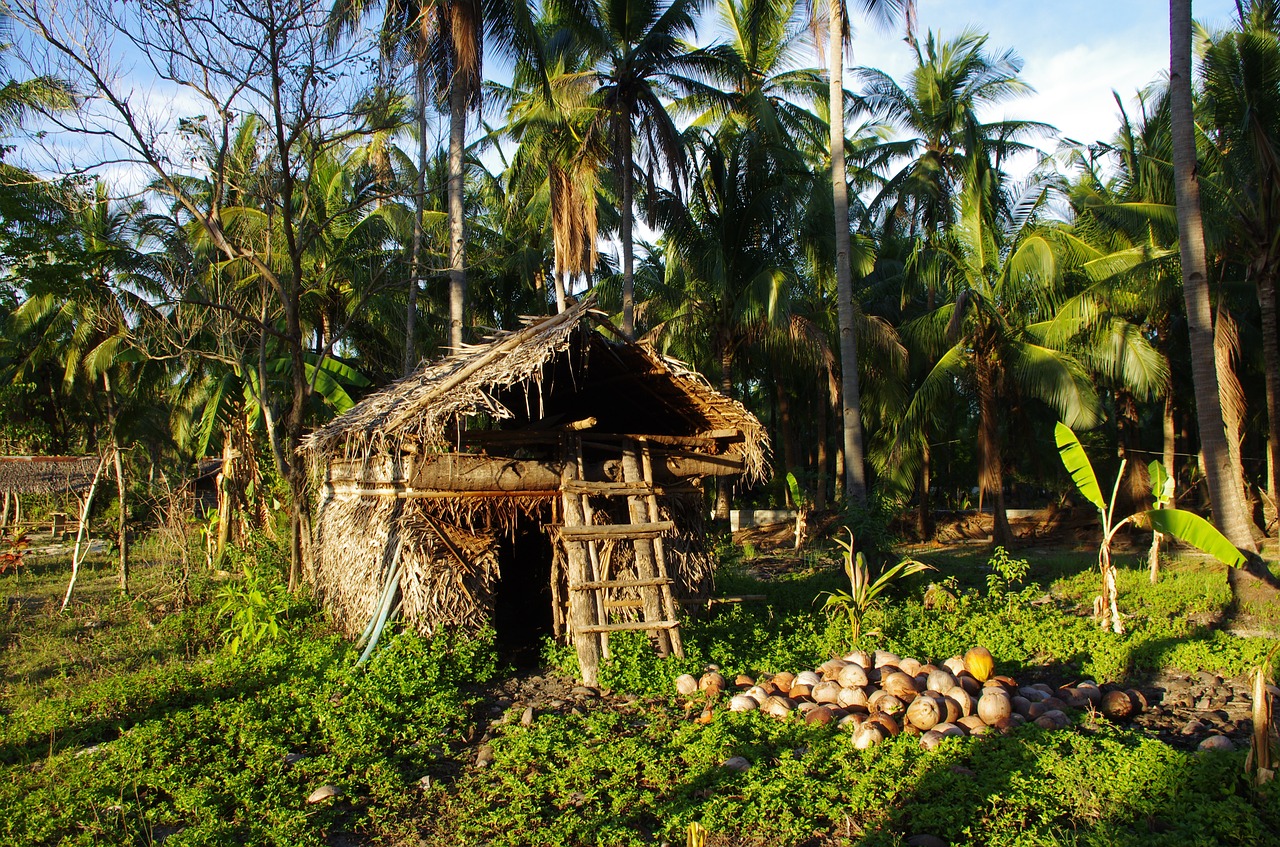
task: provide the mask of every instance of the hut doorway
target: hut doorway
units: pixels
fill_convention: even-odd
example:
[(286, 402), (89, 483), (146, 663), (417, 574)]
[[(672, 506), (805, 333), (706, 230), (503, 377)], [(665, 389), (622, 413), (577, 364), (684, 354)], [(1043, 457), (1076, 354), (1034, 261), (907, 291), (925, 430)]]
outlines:
[(543, 641), (554, 634), (553, 627), (551, 580), (553, 551), (550, 538), (539, 521), (522, 516), (517, 522), (513, 533), (502, 537), (498, 553), (500, 574), (494, 598), (494, 616), (497, 644), (501, 659), (519, 668), (529, 668), (540, 664)]

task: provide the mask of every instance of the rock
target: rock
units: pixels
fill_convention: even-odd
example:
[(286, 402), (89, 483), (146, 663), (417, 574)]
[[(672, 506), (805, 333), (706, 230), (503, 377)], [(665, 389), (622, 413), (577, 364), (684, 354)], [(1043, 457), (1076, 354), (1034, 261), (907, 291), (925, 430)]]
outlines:
[(530, 706), (525, 708), (521, 716), (520, 721), (521, 726), (526, 727), (532, 726), (535, 714), (533, 706)]
[(305, 800), (309, 804), (314, 804), (330, 798), (341, 798), (343, 795), (341, 789), (334, 785), (328, 784), (315, 789)]
[(734, 756), (724, 761), (720, 767), (730, 771), (739, 773), (747, 771), (751, 766), (750, 761), (743, 757), (739, 756)]
[(495, 758), (494, 752), (491, 746), (483, 743), (477, 751), (476, 766), (482, 768), (492, 764)]
[(595, 698), (600, 696), (600, 692), (596, 689), (592, 687), (579, 685), (572, 688), (570, 692), (571, 695), (577, 697), (582, 697)]
[(1193, 736), (1202, 733), (1206, 729), (1205, 725), (1196, 719), (1192, 719), (1180, 729), (1180, 734), (1184, 736)]
[(1201, 741), (1197, 748), (1197, 752), (1214, 751), (1218, 751), (1229, 752), (1234, 750), (1235, 746), (1230, 739), (1223, 735), (1212, 735)]
[(283, 758), (283, 762), (288, 765), (290, 765), (302, 760), (309, 758), (305, 754), (293, 752), (286, 754)]

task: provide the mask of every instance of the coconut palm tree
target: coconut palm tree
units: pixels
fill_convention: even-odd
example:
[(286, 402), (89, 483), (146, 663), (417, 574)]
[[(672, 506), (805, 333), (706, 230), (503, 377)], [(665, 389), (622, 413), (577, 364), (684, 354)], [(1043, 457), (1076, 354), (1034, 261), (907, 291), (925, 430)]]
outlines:
[[(810, 19), (815, 33), (821, 33), (821, 23), (825, 16), (830, 120), (830, 162), (832, 186), (841, 372), (842, 425), (845, 464), (845, 494), (859, 504), (866, 500), (866, 488), (857, 347), (855, 302), (852, 275), (848, 184), (846, 179), (843, 70), (846, 47), (851, 44), (852, 32), (845, 0), (809, 0)], [(914, 28), (914, 0), (859, 0), (859, 6), (884, 21), (904, 16), (909, 34)]]
[[(1215, 519), (1229, 540), (1247, 555), (1256, 555), (1248, 512), (1243, 501), (1243, 493), (1234, 480), (1223, 420), (1217, 358), (1215, 354), (1213, 317), (1210, 305), (1203, 219), (1201, 214), (1192, 95), (1191, 24), (1191, 0), (1170, 0), (1170, 64), (1169, 87), (1172, 142), (1182, 276), (1200, 440), (1205, 460), (1207, 481)], [(1236, 575), (1240, 569), (1230, 569), (1229, 574)]]
[(635, 335), (634, 242), (635, 177), (638, 163), (650, 175), (661, 172), (678, 179), (685, 167), (685, 155), (679, 132), (664, 103), (694, 88), (692, 76), (701, 66), (705, 57), (686, 42), (695, 35), (695, 22), (704, 0), (593, 0), (589, 3), (565, 4), (558, 12), (583, 44), (596, 75), (600, 129), (592, 132), (605, 138), (615, 157), (614, 167), (620, 187), (620, 239), (622, 252), (622, 330), (629, 338)]
[[(790, 190), (796, 175), (786, 172), (751, 133), (727, 132), (716, 134), (695, 127), (689, 130), (695, 168), (685, 201), (672, 190), (659, 190), (654, 214), (664, 233), (666, 276), (662, 289), (655, 293), (649, 338), (680, 357), (710, 365), (719, 375), (721, 391), (730, 396), (735, 395), (735, 369), (744, 347), (770, 333), (789, 331), (787, 298), (795, 279), (794, 259), (797, 208)], [(716, 504), (717, 517), (728, 518), (729, 494), (727, 478), (722, 477)]]
[(1095, 419), (1097, 400), (1085, 366), (1070, 353), (1068, 334), (1056, 331), (1052, 320), (1062, 299), (1063, 276), (1051, 239), (1036, 227), (1036, 215), (1047, 194), (1044, 186), (1031, 190), (1018, 205), (1022, 214), (1000, 225), (990, 209), (986, 186), (966, 184), (961, 194), (957, 218), (944, 243), (937, 245), (955, 299), (910, 322), (902, 331), (932, 354), (933, 366), (922, 379), (904, 415), (899, 440), (910, 438), (953, 397), (956, 386), (962, 386), (977, 412), (979, 481), (981, 493), (994, 497), (994, 544), (1007, 545), (1013, 542), (1004, 500), (1004, 466), (1001, 426), (1005, 410), (1022, 398), (1044, 401), (1073, 427), (1090, 427)]
[[(957, 198), (967, 174), (1003, 176), (1003, 163), (1012, 155), (1032, 149), (1027, 140), (1048, 135), (1054, 130), (1045, 123), (1014, 119), (983, 121), (978, 112), (1034, 91), (1019, 76), (1023, 61), (1010, 49), (993, 54), (987, 50), (987, 36), (968, 29), (956, 37), (942, 42), (930, 31), (924, 43), (911, 39), (916, 64), (902, 87), (881, 69), (859, 68), (856, 72), (866, 110), (898, 131), (900, 138), (882, 145), (881, 152), (903, 163), (886, 181), (869, 207), (872, 214), (892, 215), (894, 220), (906, 220), (928, 242), (951, 225), (958, 209)], [(1002, 188), (998, 179), (993, 184), (996, 189)]]
[(549, 231), (553, 248), (552, 278), (558, 312), (565, 310), (573, 279), (591, 274), (596, 263), (601, 169), (609, 157), (607, 126), (596, 72), (589, 67), (590, 60), (576, 30), (562, 25), (555, 17), (539, 21), (539, 45), (533, 60), (518, 64), (510, 87), (492, 86), (492, 98), (506, 105), (507, 123), (501, 134), (519, 145), (504, 176), (510, 190), (527, 198), (526, 218)]
[(1201, 98), (1207, 132), (1216, 160), (1209, 179), (1221, 187), (1215, 194), (1227, 205), (1235, 243), (1243, 247), (1247, 273), (1255, 283), (1259, 305), (1270, 453), (1268, 491), (1274, 499), (1280, 490), (1275, 477), (1280, 464), (1280, 317), (1277, 313), (1277, 279), (1280, 275), (1280, 261), (1274, 237), (1280, 226), (1280, 56), (1280, 4), (1272, 0), (1254, 0), (1239, 8), (1238, 28), (1212, 37), (1204, 50), (1201, 67), (1204, 94)]

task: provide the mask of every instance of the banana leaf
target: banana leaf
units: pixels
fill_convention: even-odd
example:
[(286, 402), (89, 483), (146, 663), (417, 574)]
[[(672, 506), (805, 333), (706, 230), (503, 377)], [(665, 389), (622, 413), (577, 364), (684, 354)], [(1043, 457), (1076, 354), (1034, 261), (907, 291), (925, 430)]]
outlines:
[(1055, 440), (1063, 463), (1079, 491), (1101, 512), (1105, 514), (1106, 506), (1092, 466), (1082, 446), (1073, 431), (1060, 421), (1055, 428)]
[(1244, 555), (1215, 527), (1199, 515), (1180, 509), (1153, 509), (1144, 513), (1142, 522), (1154, 530), (1168, 534), (1209, 554), (1231, 567), (1239, 567), (1247, 563)]

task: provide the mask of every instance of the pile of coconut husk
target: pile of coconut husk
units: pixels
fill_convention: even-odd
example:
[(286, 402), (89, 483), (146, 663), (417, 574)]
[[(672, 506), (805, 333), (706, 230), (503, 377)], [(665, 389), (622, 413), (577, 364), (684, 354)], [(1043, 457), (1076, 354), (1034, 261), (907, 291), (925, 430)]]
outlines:
[(1028, 722), (1051, 731), (1071, 726), (1070, 710), (1094, 710), (1113, 720), (1127, 721), (1147, 708), (1146, 698), (1138, 689), (1103, 688), (1088, 680), (1057, 688), (1041, 683), (1022, 687), (1011, 677), (993, 675), (994, 662), (987, 648), (977, 647), (937, 664), (901, 657), (886, 651), (857, 651), (797, 674), (788, 672), (738, 675), (731, 684), (714, 667), (698, 678), (687, 674), (675, 679), (678, 694), (706, 698), (698, 721), (709, 722), (718, 708), (736, 712), (759, 711), (782, 720), (801, 716), (806, 723), (836, 724), (853, 732), (853, 745), (861, 750), (901, 734), (918, 737), (922, 747), (933, 750), (945, 737), (1005, 733)]

